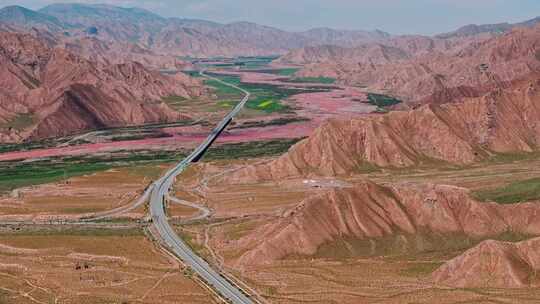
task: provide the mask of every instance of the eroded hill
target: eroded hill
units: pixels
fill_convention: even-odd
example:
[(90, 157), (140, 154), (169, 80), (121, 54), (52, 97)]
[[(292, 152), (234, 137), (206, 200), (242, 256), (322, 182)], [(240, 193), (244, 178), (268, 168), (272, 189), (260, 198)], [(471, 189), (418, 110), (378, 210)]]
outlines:
[[(471, 198), (467, 189), (453, 186), (426, 184), (401, 183), (383, 186), (367, 181), (355, 183), (352, 187), (328, 190), (322, 193), (313, 195), (271, 222), (255, 230), (243, 238), (235, 245), (247, 249), (235, 263), (240, 266), (266, 264), (286, 257), (313, 256), (333, 258), (340, 252), (346, 252), (352, 256), (370, 256), (415, 253), (433, 251), (466, 249), (473, 244), (487, 238), (497, 238), (509, 233), (525, 235), (540, 235), (539, 204), (527, 203), (508, 205), (501, 205), (494, 203), (481, 203)], [(441, 282), (454, 273), (443, 268), (440, 272)], [(451, 265), (463, 263), (459, 261), (450, 261)]]
[(446, 39), (421, 37), (397, 37), (379, 44), (374, 44), (352, 49), (325, 46), (296, 50), (283, 57), (280, 61), (308, 64), (297, 75), (303, 77), (333, 77), (344, 83), (366, 87), (370, 90), (392, 95), (413, 104), (454, 102), (467, 97), (478, 97), (493, 89), (506, 85), (512, 81), (540, 71), (540, 25), (535, 27), (518, 27), (504, 34), (484, 34)]
[(64, 49), (51, 47), (44, 41), (28, 34), (0, 32), (0, 61), (3, 68), (0, 72), (0, 104), (1, 142), (18, 141), (30, 138), (34, 139), (64, 135), (88, 129), (156, 122), (167, 122), (177, 120), (185, 116), (172, 110), (161, 101), (161, 97), (173, 95), (187, 97), (199, 95), (202, 87), (199, 82), (184, 75), (167, 76), (147, 69), (140, 63), (104, 64), (88, 60), (73, 54)]
[(466, 99), (462, 103), (435, 105), (426, 105), (411, 111), (397, 111), (382, 115), (374, 115), (348, 119), (334, 119), (328, 121), (320, 127), (307, 139), (302, 141), (291, 148), (288, 153), (271, 162), (249, 167), (234, 174), (235, 180), (265, 180), (314, 175), (323, 176), (349, 175), (377, 167), (401, 168), (425, 164), (434, 164), (442, 162), (460, 165), (470, 164), (490, 157), (498, 153), (531, 152), (537, 150), (540, 143), (540, 79), (535, 75), (526, 80), (517, 82), (507, 88), (500, 88), (479, 98)]

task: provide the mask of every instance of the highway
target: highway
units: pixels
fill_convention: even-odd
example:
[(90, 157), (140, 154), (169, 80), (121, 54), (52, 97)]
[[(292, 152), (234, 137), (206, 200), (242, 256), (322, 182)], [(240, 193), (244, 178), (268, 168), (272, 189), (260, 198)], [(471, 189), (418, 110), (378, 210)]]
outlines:
[(200, 75), (212, 79), (239, 90), (245, 94), (244, 98), (228, 113), (201, 144), (188, 156), (171, 169), (163, 176), (155, 182), (150, 197), (150, 213), (154, 230), (152, 234), (165, 245), (165, 248), (178, 257), (205, 281), (218, 292), (224, 298), (234, 304), (241, 304), (254, 303), (251, 299), (235, 286), (221, 274), (216, 271), (205, 261), (196, 254), (176, 233), (169, 223), (165, 212), (164, 205), (166, 197), (176, 177), (186, 169), (193, 162), (198, 161), (210, 146), (219, 136), (226, 127), (244, 106), (250, 97), (250, 93), (238, 87), (205, 74), (201, 70)]

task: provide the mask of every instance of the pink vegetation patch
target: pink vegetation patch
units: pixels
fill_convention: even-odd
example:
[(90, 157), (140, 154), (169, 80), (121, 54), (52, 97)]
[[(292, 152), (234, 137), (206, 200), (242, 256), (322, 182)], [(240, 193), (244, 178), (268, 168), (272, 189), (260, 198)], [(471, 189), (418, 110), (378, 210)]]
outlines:
[[(296, 114), (300, 117), (308, 118), (309, 121), (298, 122), (289, 124), (245, 129), (234, 129), (224, 132), (217, 142), (221, 144), (226, 143), (247, 142), (260, 140), (287, 139), (309, 136), (325, 119), (336, 117), (358, 116), (373, 112), (377, 108), (366, 103), (367, 95), (358, 88), (344, 87), (337, 89), (333, 86), (327, 86), (333, 88), (330, 92), (308, 93), (296, 95), (285, 102), (297, 109)], [(0, 154), (0, 161), (7, 161), (62, 156), (104, 153), (125, 150), (168, 150), (189, 149), (204, 140), (212, 128), (200, 126), (166, 128), (162, 130), (172, 136), (167, 138), (156, 138), (117, 142), (85, 144), (74, 146), (13, 152)], [(308, 87), (314, 84), (292, 84), (279, 81), (283, 76), (262, 73), (240, 72), (231, 72), (227, 74), (240, 75), (243, 82), (258, 83), (264, 83), (278, 85), (300, 87)], [(277, 117), (269, 116), (263, 120), (267, 120)], [(320, 87), (323, 85), (315, 84), (316, 86)]]

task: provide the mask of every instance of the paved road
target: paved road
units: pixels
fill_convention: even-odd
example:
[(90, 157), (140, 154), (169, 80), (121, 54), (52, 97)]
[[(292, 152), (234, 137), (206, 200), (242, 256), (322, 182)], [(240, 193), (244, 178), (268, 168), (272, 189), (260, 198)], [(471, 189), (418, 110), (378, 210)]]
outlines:
[(102, 220), (106, 219), (126, 213), (134, 210), (138, 208), (144, 204), (148, 200), (153, 189), (155, 185), (151, 184), (145, 191), (141, 197), (140, 197), (132, 203), (127, 205), (121, 206), (117, 208), (97, 213), (80, 219), (81, 221), (85, 222)]
[(243, 92), (246, 96), (235, 107), (231, 112), (227, 114), (219, 124), (215, 127), (204, 141), (188, 156), (179, 163), (156, 182), (151, 194), (150, 201), (150, 212), (154, 229), (157, 235), (154, 235), (165, 244), (167, 249), (183, 260), (187, 265), (226, 299), (235, 304), (255, 303), (241, 291), (231, 283), (223, 276), (212, 268), (208, 263), (198, 256), (176, 233), (169, 223), (164, 210), (164, 201), (166, 196), (174, 181), (175, 177), (185, 170), (192, 162), (197, 161), (230, 122), (244, 106), (250, 97), (250, 93), (236, 86), (229, 84), (218, 79), (207, 75), (203, 72), (199, 73), (205, 77), (213, 79)]

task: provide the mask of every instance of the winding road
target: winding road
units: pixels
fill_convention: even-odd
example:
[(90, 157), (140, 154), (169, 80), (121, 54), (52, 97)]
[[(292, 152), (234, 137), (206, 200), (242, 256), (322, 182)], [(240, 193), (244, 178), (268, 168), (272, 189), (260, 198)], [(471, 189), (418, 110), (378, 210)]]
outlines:
[(152, 192), (155, 185), (151, 184), (139, 198), (132, 203), (127, 205), (121, 206), (117, 208), (94, 214), (93, 215), (81, 218), (80, 221), (85, 222), (89, 222), (102, 220), (111, 218), (117, 216), (121, 215), (134, 210), (145, 204), (150, 196)]
[(167, 173), (154, 183), (150, 197), (150, 207), (149, 209), (152, 221), (154, 236), (164, 244), (166, 249), (178, 257), (205, 281), (217, 291), (222, 297), (235, 304), (249, 304), (254, 303), (249, 297), (222, 274), (213, 269), (210, 265), (195, 253), (177, 234), (171, 226), (165, 213), (164, 204), (169, 191), (176, 177), (186, 169), (193, 162), (197, 162), (216, 139), (238, 113), (243, 108), (250, 96), (249, 92), (219, 79), (207, 75), (201, 70), (201, 76), (215, 80), (225, 85), (239, 90), (245, 94), (244, 98), (221, 121), (211, 132), (208, 136), (192, 153), (171, 169)]

